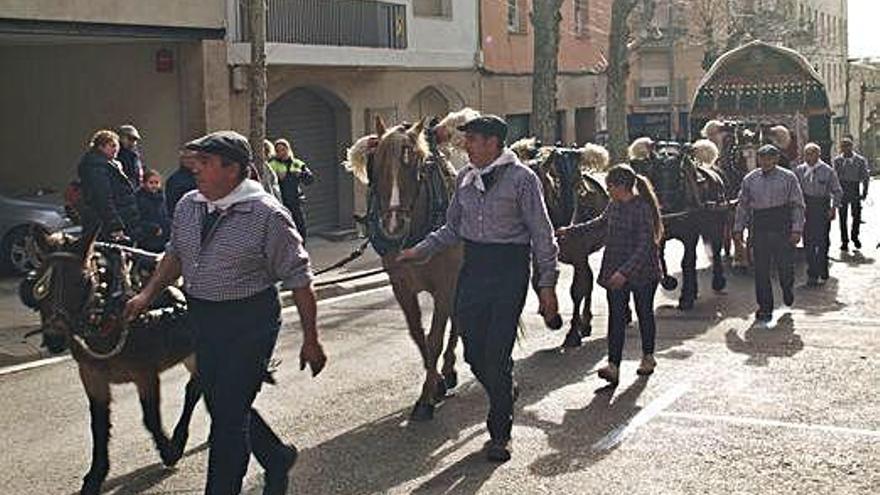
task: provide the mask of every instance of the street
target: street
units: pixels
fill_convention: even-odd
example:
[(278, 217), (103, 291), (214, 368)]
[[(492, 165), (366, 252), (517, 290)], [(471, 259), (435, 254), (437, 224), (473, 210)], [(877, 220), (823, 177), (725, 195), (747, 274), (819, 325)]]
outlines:
[[(524, 331), (514, 351), (521, 393), (516, 406), (512, 460), (504, 465), (487, 464), (481, 451), (485, 439), (485, 396), (459, 359), (460, 387), (437, 410), (433, 422), (410, 424), (406, 418), (422, 384), (421, 362), (388, 286), (320, 301), (319, 324), (330, 364), (317, 380), (298, 370), (299, 329), (295, 310), (285, 309), (285, 326), (275, 354), (284, 361), (276, 375), (279, 385), (264, 388), (256, 405), (284, 440), (296, 442), (302, 454), (292, 473), (292, 494), (437, 493), (763, 494), (798, 493), (871, 494), (880, 490), (880, 305), (880, 278), (875, 267), (878, 207), (869, 203), (863, 253), (840, 258), (835, 225), (832, 230), (832, 279), (821, 289), (804, 288), (803, 264), (799, 264), (795, 308), (779, 311), (770, 326), (753, 324), (754, 302), (751, 277), (730, 274), (726, 294), (711, 293), (709, 273), (700, 271), (701, 294), (694, 311), (682, 314), (673, 306), (678, 294), (662, 292), (658, 299), (657, 373), (647, 379), (637, 379), (635, 370), (640, 356), (637, 325), (629, 327), (620, 386), (615, 390), (607, 389), (594, 372), (604, 362), (606, 309), (603, 289), (594, 291), (594, 333), (581, 348), (561, 353), (562, 332), (547, 331), (536, 314), (537, 302), (531, 294), (523, 316)], [(90, 461), (89, 410), (72, 360), (65, 361), (0, 376), (3, 434), (0, 484), (7, 494), (75, 494)], [(200, 403), (193, 420), (188, 452), (175, 469), (163, 469), (142, 422), (134, 386), (116, 386), (112, 411), (111, 468), (104, 493), (202, 493), (206, 463), (207, 415)], [(181, 408), (186, 374), (181, 366), (163, 375), (163, 420), (169, 431)], [(245, 484), (245, 493), (261, 494), (262, 473), (253, 460)], [(565, 266), (558, 291), (563, 310), (570, 309), (566, 291), (572, 272)], [(681, 251), (675, 242), (667, 255), (671, 267), (677, 267)], [(702, 248), (700, 267), (708, 266)]]

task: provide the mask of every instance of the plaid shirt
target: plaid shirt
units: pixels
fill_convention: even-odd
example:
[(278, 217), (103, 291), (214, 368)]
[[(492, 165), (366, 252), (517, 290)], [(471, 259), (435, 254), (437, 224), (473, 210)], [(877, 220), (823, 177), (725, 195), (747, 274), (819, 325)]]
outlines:
[(612, 201), (601, 216), (591, 221), (573, 226), (568, 235), (582, 235), (592, 230), (600, 228), (607, 229), (606, 243), (598, 280), (599, 285), (606, 287), (611, 276), (617, 271), (626, 277), (628, 284), (639, 286), (660, 280), (662, 273), (658, 247), (654, 240), (654, 222), (650, 203), (637, 196), (628, 202)]
[(206, 214), (206, 204), (193, 201), (196, 190), (184, 196), (176, 207), (169, 241), (166, 252), (179, 258), (181, 262), (185, 292), (192, 297), (212, 301), (223, 301), (244, 299), (265, 290), (280, 280), (287, 289), (304, 287), (310, 284), (313, 278), (308, 255), (288, 212), (270, 195), (233, 204), (222, 212), (203, 243), (201, 239), (202, 224)]

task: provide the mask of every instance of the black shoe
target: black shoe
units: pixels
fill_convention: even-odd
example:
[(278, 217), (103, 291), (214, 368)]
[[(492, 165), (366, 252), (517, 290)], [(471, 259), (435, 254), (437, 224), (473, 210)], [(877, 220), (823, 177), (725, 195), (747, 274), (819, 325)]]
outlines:
[(511, 458), (511, 454), (506, 442), (502, 442), (490, 441), (486, 449), (486, 456), (488, 461), (501, 463), (509, 461)]
[(862, 245), (859, 239), (853, 239), (853, 244), (856, 249), (861, 249)]
[(282, 460), (279, 468), (267, 469), (264, 475), (264, 484), (263, 495), (286, 495), (289, 483), (289, 472), (292, 468), (297, 460), (298, 454), (296, 447), (292, 445), (285, 445), (281, 447), (280, 456)]
[(783, 303), (787, 306), (791, 307), (794, 303), (794, 295), (793, 291), (790, 287), (789, 289), (783, 289)]
[(770, 322), (772, 319), (772, 311), (764, 311), (760, 310), (756, 312), (756, 316), (755, 317), (756, 321), (765, 322)]
[(848, 251), (848, 244), (846, 243), (842, 243), (840, 249), (842, 251)]

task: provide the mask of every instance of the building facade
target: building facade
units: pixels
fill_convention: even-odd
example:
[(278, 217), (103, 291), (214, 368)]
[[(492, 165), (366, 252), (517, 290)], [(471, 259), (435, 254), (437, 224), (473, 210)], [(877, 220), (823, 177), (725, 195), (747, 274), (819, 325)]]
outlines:
[(688, 112), (695, 92), (706, 71), (722, 52), (756, 39), (794, 49), (805, 56), (821, 76), (827, 92), (832, 112), (832, 136), (835, 142), (845, 133), (847, 114), (846, 70), (847, 62), (847, 9), (845, 0), (657, 0), (651, 20), (635, 25), (635, 33), (639, 40), (638, 49), (632, 51), (628, 116), (630, 137), (679, 138), (694, 137), (697, 130), (689, 128)]
[(880, 59), (851, 60), (848, 69), (850, 103), (850, 116), (848, 124), (848, 131), (855, 139), (857, 149), (868, 157), (875, 173), (880, 167)]
[(143, 134), (142, 150), (148, 166), (166, 170), (176, 167), (178, 145), (211, 127), (227, 124), (211, 104), (218, 92), (211, 79), (226, 77), (225, 28), (225, 0), (195, 0), (187, 2), (164, 0), (145, 2), (134, 0), (0, 0), (0, 56), (4, 69), (0, 84), (0, 145), (8, 159), (0, 169), (0, 187), (4, 193), (27, 193), (39, 189), (61, 189), (76, 175), (76, 165), (92, 132), (132, 122)]

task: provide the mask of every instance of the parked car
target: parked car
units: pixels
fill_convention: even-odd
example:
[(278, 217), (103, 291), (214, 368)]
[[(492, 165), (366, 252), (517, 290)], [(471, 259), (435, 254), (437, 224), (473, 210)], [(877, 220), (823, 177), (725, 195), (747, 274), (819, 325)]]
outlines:
[(64, 198), (57, 194), (41, 194), (32, 196), (16, 197), (0, 195), (0, 270), (6, 273), (20, 274), (26, 272), (34, 267), (34, 261), (28, 253), (27, 246), (27, 241), (32, 228), (38, 228), (44, 232), (51, 233), (63, 230), (70, 231), (76, 228), (65, 212)]

